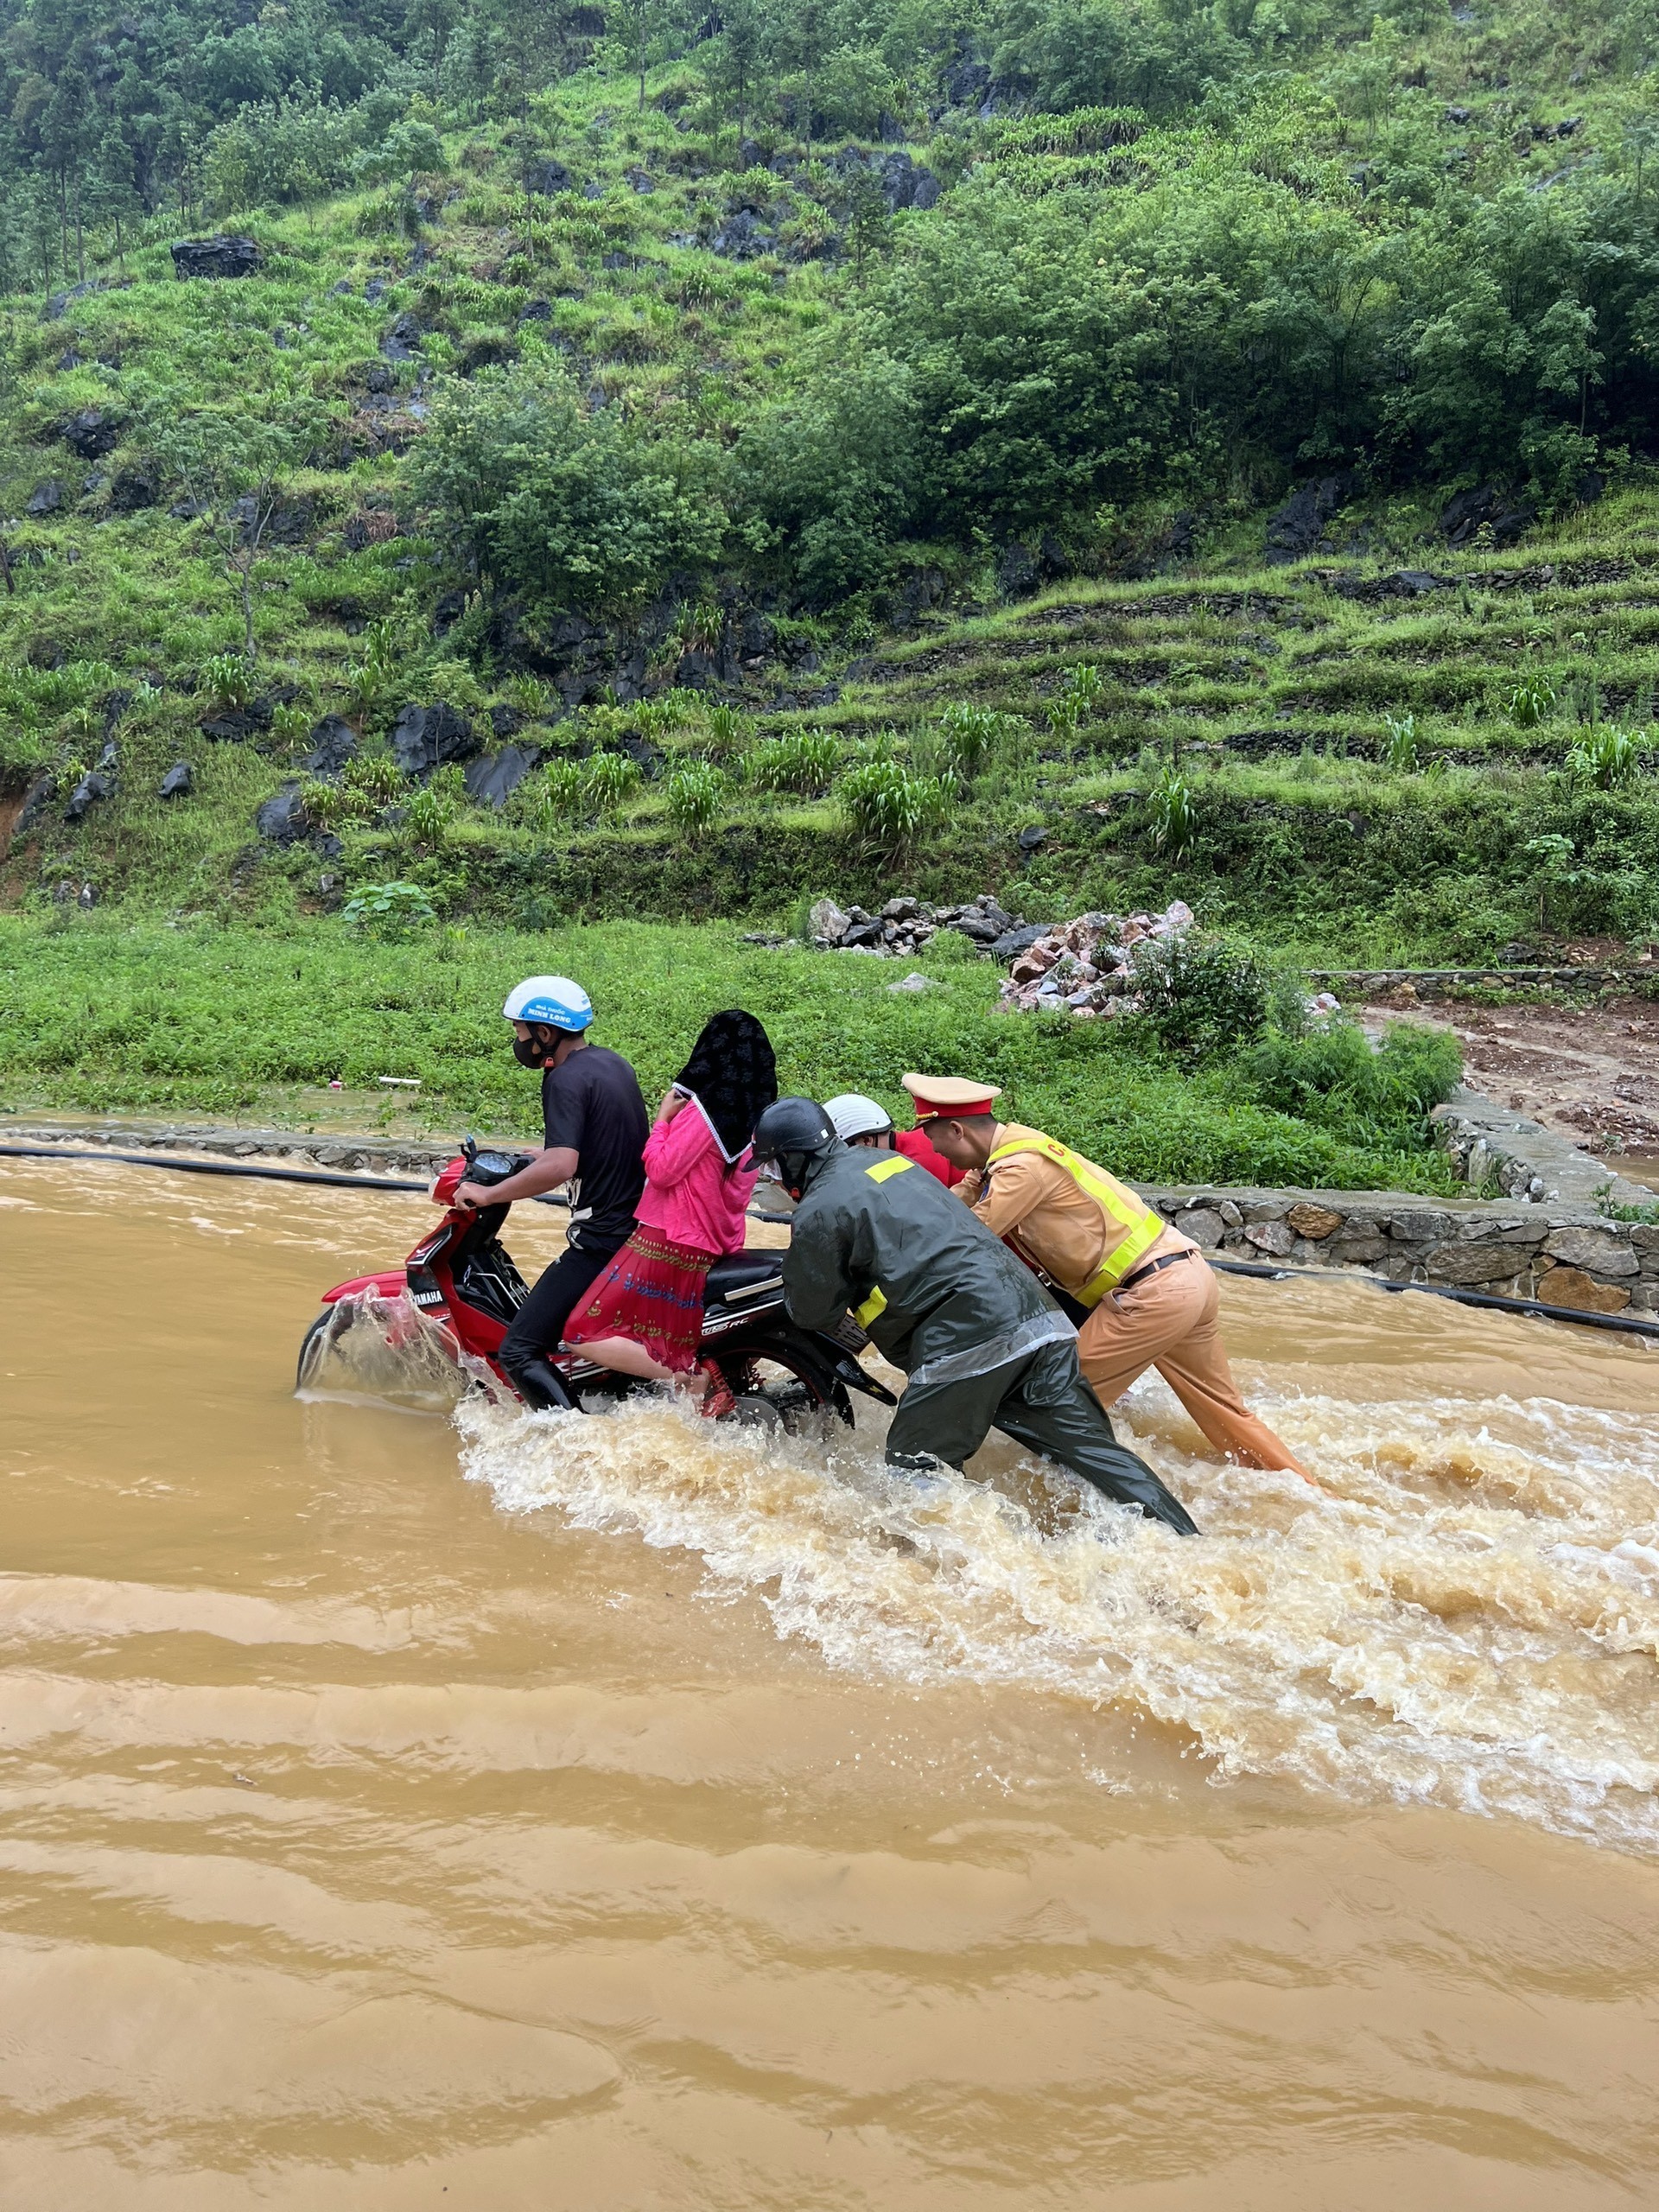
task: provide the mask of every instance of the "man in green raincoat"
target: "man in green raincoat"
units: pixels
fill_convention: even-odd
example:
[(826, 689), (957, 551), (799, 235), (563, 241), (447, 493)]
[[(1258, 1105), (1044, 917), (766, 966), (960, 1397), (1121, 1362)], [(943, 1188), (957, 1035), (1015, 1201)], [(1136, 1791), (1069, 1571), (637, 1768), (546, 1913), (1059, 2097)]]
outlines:
[(1197, 1534), (1193, 1522), (1148, 1465), (1117, 1441), (1109, 1420), (1080, 1375), (1074, 1329), (1030, 1271), (933, 1178), (901, 1154), (842, 1145), (822, 1108), (804, 1098), (780, 1098), (755, 1126), (753, 1157), (798, 1201), (782, 1274), (789, 1313), (804, 1329), (831, 1328), (849, 1310), (884, 1356), (910, 1376), (887, 1440), (888, 1464), (913, 1471), (963, 1463), (995, 1428), (1180, 1534)]

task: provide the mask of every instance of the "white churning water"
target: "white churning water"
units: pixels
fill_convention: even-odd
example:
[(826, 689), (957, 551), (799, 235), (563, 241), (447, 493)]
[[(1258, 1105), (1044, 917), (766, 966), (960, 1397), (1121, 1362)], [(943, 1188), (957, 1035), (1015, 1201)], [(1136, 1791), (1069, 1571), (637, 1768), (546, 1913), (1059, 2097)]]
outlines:
[[(755, 1430), (709, 1429), (671, 1405), (638, 1403), (611, 1415), (525, 1415), (474, 1402), (458, 1408), (465, 1471), (512, 1514), (554, 1510), (574, 1524), (697, 1554), (713, 1584), (760, 1597), (781, 1636), (810, 1641), (834, 1667), (922, 1684), (956, 1675), (1114, 1705), (1188, 1732), (1219, 1777), (1286, 1777), (1354, 1802), (1421, 1802), (1516, 1818), (1645, 1853), (1659, 1848), (1659, 1452), (1645, 1415), (1538, 1397), (1460, 1395), (1454, 1370), (1428, 1392), (1377, 1401), (1256, 1389), (1254, 1402), (1320, 1478), (1317, 1492), (1293, 1476), (1230, 1469), (1190, 1453), (1160, 1384), (1139, 1385), (1120, 1413), (1120, 1429), (1189, 1504), (1205, 1535), (1186, 1541), (1044, 1471), (994, 1440), (972, 1471), (918, 1489), (882, 1466), (878, 1428), (861, 1411), (858, 1437), (822, 1446)], [(1363, 1300), (1359, 1328), (1437, 1332), (1453, 1367), (1457, 1325), (1443, 1309), (1333, 1285), (1344, 1301)], [(1484, 1337), (1537, 1335), (1541, 1325), (1481, 1318)]]

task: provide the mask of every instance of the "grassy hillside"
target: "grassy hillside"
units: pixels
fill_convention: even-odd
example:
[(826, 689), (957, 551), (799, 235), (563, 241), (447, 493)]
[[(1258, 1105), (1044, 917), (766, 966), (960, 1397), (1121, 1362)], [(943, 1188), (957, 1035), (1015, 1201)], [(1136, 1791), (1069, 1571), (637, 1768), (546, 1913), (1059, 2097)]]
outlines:
[[(1215, 11), (1022, 3), (951, 16), (826, 16), (821, 53), (781, 6), (741, 29), (579, 11), (550, 45), (526, 45), (506, 16), (460, 16), (425, 76), (411, 27), (341, 18), (354, 83), (307, 108), (276, 31), (207, 27), (217, 94), (178, 126), (196, 150), (99, 194), (63, 154), (58, 244), (36, 223), (39, 281), (5, 308), (0, 403), (8, 588), (0, 602), (0, 900), (282, 923), (392, 878), (420, 885), (442, 916), (518, 928), (610, 914), (786, 918), (805, 895), (998, 891), (1032, 913), (1167, 898), (1319, 958), (1490, 957), (1514, 938), (1638, 938), (1659, 926), (1659, 817), (1652, 796), (1659, 179), (1651, 22), (1618, 7)], [(255, 274), (181, 280), (168, 243), (223, 230), (254, 242)], [(75, 54), (25, 12), (3, 51), (62, 94)], [(469, 794), (461, 771), (512, 744), (531, 770), (499, 809)], [(392, 750), (401, 713), (444, 704), (447, 765)], [(60, 156), (27, 131), (0, 151), (32, 192)], [(242, 98), (226, 47), (258, 41), (272, 91)], [(293, 785), (289, 842), (255, 835), (255, 810)], [(92, 72), (122, 145), (127, 94)]]

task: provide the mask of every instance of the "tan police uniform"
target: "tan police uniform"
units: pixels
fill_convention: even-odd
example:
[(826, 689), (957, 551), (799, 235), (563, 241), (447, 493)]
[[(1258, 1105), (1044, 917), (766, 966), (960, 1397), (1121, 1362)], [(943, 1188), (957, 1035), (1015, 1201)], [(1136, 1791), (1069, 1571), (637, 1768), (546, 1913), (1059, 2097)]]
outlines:
[[(1199, 1248), (1108, 1172), (1034, 1128), (999, 1123), (988, 1169), (969, 1175), (957, 1192), (999, 1238), (1090, 1310), (1079, 1329), (1078, 1361), (1103, 1405), (1110, 1406), (1148, 1366), (1155, 1366), (1211, 1444), (1243, 1465), (1306, 1473), (1285, 1445), (1245, 1405), (1234, 1382), (1217, 1326), (1219, 1283)], [(957, 1079), (906, 1077), (921, 1119), (987, 1113), (1000, 1092)]]

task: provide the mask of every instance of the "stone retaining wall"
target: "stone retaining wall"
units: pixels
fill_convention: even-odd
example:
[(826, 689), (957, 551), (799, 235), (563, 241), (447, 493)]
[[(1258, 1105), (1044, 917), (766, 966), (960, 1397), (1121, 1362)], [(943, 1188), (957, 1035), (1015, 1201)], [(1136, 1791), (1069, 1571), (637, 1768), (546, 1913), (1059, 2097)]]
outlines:
[(1444, 1146), (1464, 1180), (1478, 1185), (1491, 1173), (1509, 1196), (1594, 1208), (1602, 1195), (1623, 1205), (1652, 1205), (1653, 1192), (1618, 1175), (1615, 1167), (1535, 1121), (1502, 1108), (1488, 1097), (1461, 1084), (1433, 1115), (1438, 1141)]
[[(1606, 1221), (1591, 1205), (1432, 1199), (1406, 1193), (1140, 1185), (1148, 1202), (1206, 1249), (1249, 1262), (1359, 1269), (1393, 1281), (1418, 1281), (1602, 1313), (1659, 1314), (1659, 1225)], [(159, 1150), (378, 1174), (430, 1177), (454, 1154), (454, 1142), (136, 1122), (81, 1126), (0, 1119), (0, 1141), (126, 1150)], [(502, 1149), (517, 1149), (517, 1140), (498, 1140)]]
[(1494, 1295), (1532, 1299), (1580, 1312), (1659, 1313), (1659, 1226), (1605, 1220), (1592, 1206), (1433, 1199), (1401, 1193), (1141, 1186), (1149, 1203), (1206, 1249), (1249, 1261), (1360, 1269), (1394, 1281), (1418, 1281)]

